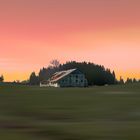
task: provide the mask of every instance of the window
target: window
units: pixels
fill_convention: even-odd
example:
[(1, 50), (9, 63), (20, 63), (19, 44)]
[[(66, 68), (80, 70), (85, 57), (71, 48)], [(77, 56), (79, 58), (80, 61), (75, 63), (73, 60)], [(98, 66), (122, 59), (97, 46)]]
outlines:
[(81, 80), (81, 83), (83, 83), (83, 80)]

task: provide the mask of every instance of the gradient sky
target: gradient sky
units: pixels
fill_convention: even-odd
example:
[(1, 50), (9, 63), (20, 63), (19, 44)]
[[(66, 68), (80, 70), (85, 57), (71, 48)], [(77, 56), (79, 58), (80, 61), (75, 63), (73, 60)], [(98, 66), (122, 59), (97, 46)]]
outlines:
[(88, 61), (103, 65), (116, 71), (118, 77), (121, 76), (125, 78), (128, 77), (134, 78), (132, 77), (140, 78), (140, 0), (0, 0), (0, 74), (4, 74), (6, 81), (21, 80), (26, 79), (33, 70), (37, 71), (44, 66), (48, 66), (50, 60), (57, 59), (63, 63), (70, 60), (83, 61)]

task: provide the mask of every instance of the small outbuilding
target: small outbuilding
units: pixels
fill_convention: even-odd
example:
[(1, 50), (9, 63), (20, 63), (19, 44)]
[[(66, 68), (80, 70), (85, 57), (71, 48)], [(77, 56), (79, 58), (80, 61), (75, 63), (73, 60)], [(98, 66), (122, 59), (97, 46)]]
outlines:
[(77, 69), (68, 69), (70, 70), (61, 71), (57, 72), (54, 74), (52, 76), (49, 80), (45, 81), (43, 81), (40, 83), (40, 87), (86, 87), (88, 86), (88, 82), (85, 76), (82, 72)]

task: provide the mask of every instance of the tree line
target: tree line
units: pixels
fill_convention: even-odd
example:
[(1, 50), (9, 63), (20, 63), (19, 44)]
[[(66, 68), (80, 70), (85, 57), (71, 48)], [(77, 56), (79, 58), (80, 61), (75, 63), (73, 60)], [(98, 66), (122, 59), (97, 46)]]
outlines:
[(118, 80), (117, 82), (116, 76), (114, 71), (113, 70), (112, 73), (110, 69), (106, 69), (104, 66), (95, 64), (94, 63), (86, 62), (79, 62), (73, 61), (67, 62), (64, 64), (60, 64), (59, 61), (55, 60), (53, 60), (52, 62), (51, 60), (51, 65), (49, 67), (40, 69), (39, 73), (37, 74), (34, 72), (31, 73), (29, 80), (29, 84), (32, 85), (38, 85), (41, 81), (48, 80), (55, 72), (65, 70), (77, 68), (78, 69), (83, 73), (84, 73), (88, 81), (88, 83), (90, 86), (95, 85), (108, 85), (117, 84)]
[(135, 78), (127, 78), (125, 82), (124, 80), (121, 76), (120, 79), (118, 82), (120, 84), (129, 84), (136, 83), (140, 83), (140, 79), (138, 80)]
[(140, 80), (133, 79), (129, 78), (128, 77), (126, 81), (121, 77), (120, 76), (120, 80), (117, 80), (116, 76), (114, 71), (111, 71), (111, 70), (107, 68), (107, 70), (103, 65), (99, 65), (89, 62), (82, 62), (70, 61), (63, 64), (60, 64), (58, 60), (55, 60), (51, 61), (49, 66), (46, 68), (42, 67), (44, 68), (40, 69), (39, 73), (37, 74), (34, 72), (31, 73), (28, 83), (31, 85), (39, 85), (40, 82), (46, 80), (48, 80), (55, 72), (60, 71), (77, 68), (78, 69), (83, 73), (84, 73), (86, 78), (87, 78), (89, 86), (96, 85), (103, 86), (101, 85), (106, 85), (123, 84), (136, 83), (140, 83)]
[[(140, 79), (138, 80), (134, 78), (133, 79), (129, 78), (125, 81), (121, 76), (119, 80), (117, 80), (117, 79), (114, 71), (109, 70), (111, 69), (106, 68), (102, 65), (98, 65), (90, 62), (82, 62), (70, 61), (63, 64), (60, 64), (58, 60), (53, 60), (49, 63), (51, 64), (47, 67), (46, 68), (44, 67), (40, 69), (39, 73), (32, 72), (29, 77), (28, 80), (25, 80), (21, 82), (18, 80), (11, 83), (16, 84), (33, 85), (39, 85), (41, 81), (45, 81), (49, 79), (55, 72), (71, 69), (75, 69), (75, 68), (79, 69), (82, 73), (84, 73), (86, 78), (87, 78), (89, 86), (96, 85), (102, 86), (103, 85), (108, 85), (121, 84), (125, 84), (140, 83)], [(4, 82), (4, 77), (2, 74), (0, 77), (0, 83)]]

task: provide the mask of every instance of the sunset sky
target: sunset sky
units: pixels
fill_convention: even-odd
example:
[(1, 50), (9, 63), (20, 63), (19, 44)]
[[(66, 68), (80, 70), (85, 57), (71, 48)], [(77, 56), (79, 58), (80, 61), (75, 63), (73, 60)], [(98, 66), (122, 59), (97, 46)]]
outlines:
[(52, 59), (57, 59), (62, 63), (72, 60), (81, 61), (88, 61), (103, 65), (115, 71), (118, 77), (121, 76), (125, 78), (128, 77), (134, 78), (132, 77), (140, 78), (140, 0), (0, 0), (0, 75), (3, 74), (6, 81), (21, 80), (27, 79), (30, 73), (35, 70), (37, 73), (42, 66), (47, 66)]

